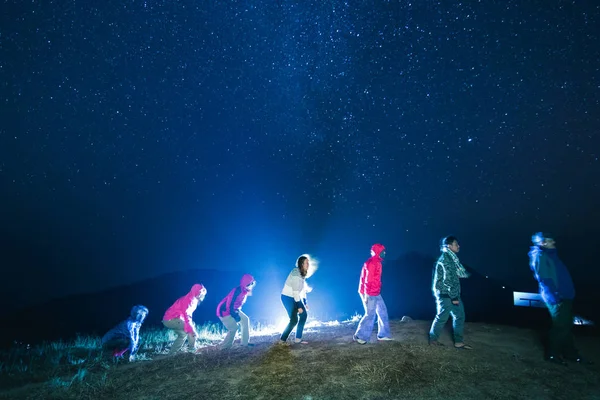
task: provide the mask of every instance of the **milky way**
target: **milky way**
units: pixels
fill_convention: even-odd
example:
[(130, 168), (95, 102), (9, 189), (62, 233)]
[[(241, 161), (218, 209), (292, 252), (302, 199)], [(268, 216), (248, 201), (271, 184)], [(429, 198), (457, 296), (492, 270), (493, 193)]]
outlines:
[(94, 242), (122, 242), (119, 231), (137, 232), (141, 222), (152, 231), (148, 215), (167, 215), (166, 205), (174, 210), (211, 209), (213, 217), (244, 206), (268, 214), (274, 223), (317, 227), (337, 215), (367, 235), (397, 236), (411, 248), (424, 248), (418, 235), (427, 234), (426, 240), (446, 234), (436, 228), (464, 230), (466, 225), (513, 221), (529, 216), (539, 220), (556, 207), (565, 219), (585, 220), (599, 190), (600, 66), (600, 7), (587, 2), (509, 1), (451, 2), (421, 1), (260, 1), (256, 2), (110, 1), (95, 4), (83, 2), (4, 2), (0, 26), (1, 132), (0, 181), (7, 214), (31, 215), (32, 209), (48, 218), (73, 220), (78, 233), (86, 227), (95, 231)]

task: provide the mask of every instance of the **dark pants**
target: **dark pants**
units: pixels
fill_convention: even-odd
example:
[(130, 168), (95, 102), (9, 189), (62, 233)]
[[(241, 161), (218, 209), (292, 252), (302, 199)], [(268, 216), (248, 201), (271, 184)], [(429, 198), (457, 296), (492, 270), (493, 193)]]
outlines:
[(296, 339), (301, 339), (302, 337), (304, 326), (307, 319), (307, 315), (306, 308), (303, 307), (303, 312), (300, 314), (298, 314), (298, 307), (292, 296), (281, 295), (281, 300), (289, 316), (290, 320), (287, 326), (281, 336), (281, 341), (287, 341), (288, 338), (291, 332), (297, 324), (296, 335)]
[(437, 310), (437, 314), (432, 323), (429, 336), (431, 341), (437, 341), (442, 331), (450, 316), (453, 318), (453, 328), (454, 344), (463, 342), (464, 325), (465, 321), (465, 313), (462, 299), (459, 299), (459, 304), (457, 305), (453, 304), (451, 299), (447, 297), (436, 297)]
[(552, 326), (549, 332), (548, 341), (547, 356), (562, 356), (566, 358), (573, 359), (578, 358), (578, 352), (575, 346), (572, 332), (573, 322), (573, 310), (572, 312), (573, 300), (565, 299), (554, 305), (546, 303), (552, 319)]
[(114, 338), (109, 341), (105, 342), (102, 346), (106, 351), (110, 352), (110, 355), (114, 357), (121, 357), (127, 351), (129, 347), (130, 341), (125, 338)]

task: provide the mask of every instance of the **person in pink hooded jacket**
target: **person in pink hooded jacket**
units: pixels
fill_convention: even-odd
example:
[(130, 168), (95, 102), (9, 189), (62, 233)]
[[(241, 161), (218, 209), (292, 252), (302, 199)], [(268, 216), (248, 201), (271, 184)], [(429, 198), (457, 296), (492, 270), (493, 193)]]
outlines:
[(177, 338), (170, 349), (169, 354), (182, 350), (186, 337), (188, 340), (188, 348), (191, 352), (195, 350), (195, 342), (198, 335), (192, 320), (192, 313), (196, 310), (198, 303), (203, 301), (207, 292), (206, 288), (200, 284), (194, 284), (189, 293), (177, 300), (165, 313), (163, 319), (163, 324), (166, 328), (174, 330), (177, 335)]
[(247, 315), (243, 313), (241, 309), (248, 296), (252, 296), (252, 291), (256, 282), (251, 274), (244, 274), (240, 281), (240, 285), (231, 290), (227, 296), (218, 304), (216, 314), (227, 329), (227, 334), (224, 340), (221, 344), (222, 349), (231, 348), (239, 326), (241, 329), (241, 346), (252, 346), (249, 342), (249, 319)]

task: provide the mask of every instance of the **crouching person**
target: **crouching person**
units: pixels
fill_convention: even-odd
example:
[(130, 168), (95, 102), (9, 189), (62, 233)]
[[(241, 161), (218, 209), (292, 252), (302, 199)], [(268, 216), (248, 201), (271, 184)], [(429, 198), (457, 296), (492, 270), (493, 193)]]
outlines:
[(172, 330), (178, 335), (168, 354), (172, 354), (181, 350), (187, 338), (187, 343), (189, 351), (194, 351), (196, 339), (198, 335), (192, 319), (192, 316), (197, 307), (198, 303), (203, 301), (207, 292), (206, 288), (200, 284), (194, 284), (189, 293), (177, 300), (165, 313), (162, 322), (165, 327)]
[(240, 285), (230, 291), (228, 295), (218, 304), (216, 314), (228, 331), (224, 340), (221, 344), (221, 348), (225, 349), (232, 347), (235, 336), (239, 326), (241, 333), (241, 346), (252, 346), (249, 342), (249, 319), (247, 315), (242, 312), (242, 306), (246, 301), (247, 297), (252, 295), (252, 291), (256, 283), (252, 275), (246, 274), (241, 278)]
[(112, 353), (113, 358), (119, 359), (124, 357), (127, 352), (129, 361), (134, 361), (139, 347), (139, 331), (143, 322), (148, 314), (148, 308), (142, 305), (136, 305), (131, 309), (130, 316), (107, 332), (102, 339), (102, 348)]

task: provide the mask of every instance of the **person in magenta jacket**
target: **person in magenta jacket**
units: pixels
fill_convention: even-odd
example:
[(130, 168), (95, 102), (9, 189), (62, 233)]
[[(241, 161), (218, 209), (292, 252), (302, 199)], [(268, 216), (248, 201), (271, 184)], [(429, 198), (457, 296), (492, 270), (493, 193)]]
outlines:
[(241, 328), (241, 346), (251, 346), (249, 343), (249, 319), (247, 315), (241, 311), (242, 307), (246, 301), (247, 297), (252, 295), (252, 291), (256, 282), (251, 274), (244, 274), (240, 281), (240, 285), (232, 289), (229, 293), (217, 306), (216, 314), (227, 329), (227, 334), (224, 340), (221, 344), (221, 348), (231, 348), (238, 328)]
[(375, 319), (377, 316), (378, 324), (378, 332), (377, 339), (381, 341), (392, 340), (391, 335), (387, 310), (385, 303), (381, 295), (381, 288), (382, 262), (385, 256), (385, 247), (380, 244), (374, 244), (371, 248), (371, 257), (364, 264), (361, 272), (358, 291), (364, 307), (365, 313), (359, 323), (353, 339), (360, 344), (366, 344), (372, 333)]
[(188, 340), (188, 348), (191, 352), (195, 350), (195, 342), (198, 335), (192, 319), (193, 312), (196, 310), (198, 304), (204, 300), (207, 292), (206, 288), (200, 284), (194, 284), (189, 293), (177, 300), (165, 313), (163, 319), (163, 324), (166, 328), (174, 330), (177, 335), (177, 338), (170, 349), (169, 354), (182, 350), (186, 337)]

